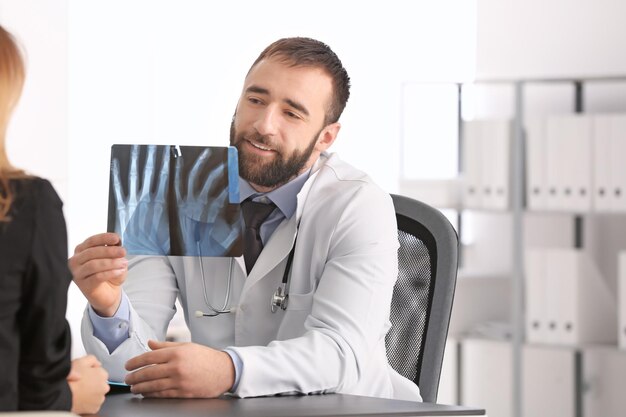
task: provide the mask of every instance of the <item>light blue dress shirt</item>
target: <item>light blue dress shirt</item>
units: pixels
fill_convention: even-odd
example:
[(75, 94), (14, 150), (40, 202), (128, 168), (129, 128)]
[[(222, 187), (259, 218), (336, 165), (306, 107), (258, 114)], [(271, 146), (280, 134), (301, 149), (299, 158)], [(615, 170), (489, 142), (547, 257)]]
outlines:
[[(270, 215), (261, 226), (260, 231), (261, 239), (264, 246), (283, 219), (290, 219), (295, 213), (297, 206), (297, 196), (310, 174), (310, 170), (307, 171), (286, 184), (267, 193), (259, 193), (245, 180), (239, 178), (240, 196), (240, 203), (251, 196), (253, 201), (273, 203), (278, 207)], [(130, 301), (122, 289), (122, 299), (115, 315), (111, 317), (101, 317), (89, 305), (88, 313), (94, 329), (94, 336), (103, 342), (109, 351), (112, 352), (129, 337)], [(243, 369), (243, 363), (240, 357), (233, 351), (229, 349), (225, 349), (232, 359), (235, 367), (235, 383), (230, 391), (236, 391)]]

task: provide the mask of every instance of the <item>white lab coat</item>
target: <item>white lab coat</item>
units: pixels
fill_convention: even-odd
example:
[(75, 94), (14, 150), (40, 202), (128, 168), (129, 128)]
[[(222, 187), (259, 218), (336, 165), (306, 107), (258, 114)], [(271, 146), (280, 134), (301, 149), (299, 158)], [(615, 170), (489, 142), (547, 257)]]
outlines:
[[(220, 349), (230, 346), (243, 360), (243, 369), (235, 395), (243, 397), (293, 392), (307, 393), (334, 392), (420, 401), (419, 390), (412, 382), (399, 375), (388, 365), (385, 347), (385, 336), (390, 326), (389, 313), (393, 288), (397, 275), (397, 228), (391, 197), (371, 182), (367, 176), (339, 159), (335, 154), (322, 154), (298, 196), (296, 215), (279, 225), (267, 243), (247, 278), (243, 258), (202, 258), (207, 299), (216, 309), (222, 306), (230, 269), (232, 273), (231, 304), (233, 313), (211, 318), (193, 316), (196, 310), (208, 311), (201, 278), (200, 259), (193, 257), (136, 257), (130, 260), (128, 277), (123, 287), (131, 302), (129, 337), (111, 355), (100, 340), (94, 337), (92, 325), (86, 311), (83, 319), (82, 336), (87, 352), (95, 354), (109, 372), (111, 380), (124, 380), (124, 363), (130, 358), (147, 351), (147, 339), (164, 340), (168, 324), (175, 312), (175, 299), (179, 297), (194, 342)], [(270, 298), (281, 282), (287, 258), (295, 239), (298, 220), (300, 223), (290, 285), (288, 307), (275, 313), (270, 312)]]

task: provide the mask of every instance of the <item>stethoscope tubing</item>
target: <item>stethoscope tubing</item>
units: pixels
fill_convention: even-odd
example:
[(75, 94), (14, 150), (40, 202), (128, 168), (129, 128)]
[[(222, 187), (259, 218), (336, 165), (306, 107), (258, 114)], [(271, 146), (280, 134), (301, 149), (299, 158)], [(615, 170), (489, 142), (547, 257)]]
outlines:
[(199, 241), (196, 242), (198, 250), (201, 273), (201, 277), (203, 289), (203, 295), (205, 303), (209, 309), (211, 313), (205, 313), (201, 311), (196, 311), (196, 316), (201, 317), (214, 317), (223, 314), (229, 313), (232, 311), (228, 306), (230, 299), (232, 276), (232, 272), (233, 260), (235, 258), (230, 257), (229, 268), (229, 275), (227, 283), (227, 287), (223, 304), (220, 309), (215, 308), (208, 300), (206, 288), (206, 283), (201, 252)]
[[(227, 288), (223, 304), (221, 308), (216, 308), (209, 302), (206, 287), (206, 283), (199, 241), (196, 242), (198, 250), (202, 284), (204, 301), (210, 312), (206, 313), (199, 310), (196, 311), (196, 317), (215, 317), (222, 314), (232, 313), (232, 309), (228, 307), (231, 292), (233, 257), (230, 258), (229, 269), (229, 274), (227, 282)], [(297, 242), (297, 230), (293, 245), (288, 256), (281, 284), (273, 294), (270, 299), (270, 308), (272, 313), (275, 313), (278, 309), (285, 310), (287, 309), (291, 276), (291, 270)]]

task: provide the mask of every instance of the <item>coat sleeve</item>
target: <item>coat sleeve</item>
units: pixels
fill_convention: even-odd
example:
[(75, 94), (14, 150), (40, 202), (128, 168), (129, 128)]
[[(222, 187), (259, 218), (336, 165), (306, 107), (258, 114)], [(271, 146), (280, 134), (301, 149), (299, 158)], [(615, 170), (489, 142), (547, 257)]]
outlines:
[(62, 203), (49, 182), (37, 179), (37, 203), (30, 261), (25, 275), (21, 307), (18, 316), (21, 344), (21, 351), (19, 371), (19, 409), (28, 410), (54, 409), (59, 410), (70, 410), (72, 403), (72, 395), (66, 379), (71, 366), (71, 336), (69, 326), (65, 318), (67, 299), (67, 293), (71, 277), (67, 264), (67, 242), (66, 227), (62, 211)]
[[(374, 363), (383, 362), (381, 344), (389, 327), (389, 311), (393, 288), (397, 275), (397, 229), (391, 197), (374, 186), (366, 185), (358, 189), (336, 218), (321, 278), (313, 298), (312, 310), (305, 322), (305, 333), (300, 337), (282, 341), (274, 341), (265, 346), (235, 347), (231, 349), (239, 354), (243, 362), (243, 371), (235, 394), (242, 397), (285, 393), (354, 392), (362, 377)], [(324, 221), (329, 221), (326, 213)]]
[(104, 343), (94, 336), (93, 327), (87, 308), (82, 318), (81, 333), (83, 343), (87, 352), (96, 356), (108, 372), (110, 381), (122, 382), (127, 372), (123, 366), (130, 358), (149, 351), (147, 344), (149, 339), (158, 340), (165, 340), (165, 336), (168, 325), (175, 313), (175, 302), (178, 292), (175, 275), (167, 257), (141, 256), (134, 256), (129, 259), (129, 271), (127, 279), (123, 286), (124, 290), (130, 302), (130, 319), (128, 323), (129, 337), (116, 348), (113, 352), (109, 352)]

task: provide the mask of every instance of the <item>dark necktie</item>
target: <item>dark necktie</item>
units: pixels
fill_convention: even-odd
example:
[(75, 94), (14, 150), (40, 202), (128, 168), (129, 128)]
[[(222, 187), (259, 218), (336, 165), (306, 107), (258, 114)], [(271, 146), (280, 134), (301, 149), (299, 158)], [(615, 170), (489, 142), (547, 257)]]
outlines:
[(260, 227), (267, 218), (276, 207), (273, 203), (267, 204), (255, 202), (250, 200), (246, 200), (241, 203), (242, 214), (246, 225), (244, 235), (244, 260), (248, 274), (249, 274), (262, 250), (263, 246), (260, 234)]

